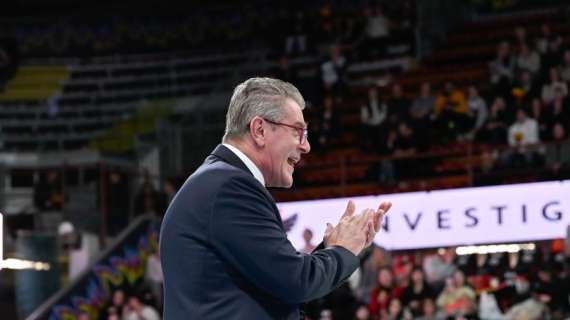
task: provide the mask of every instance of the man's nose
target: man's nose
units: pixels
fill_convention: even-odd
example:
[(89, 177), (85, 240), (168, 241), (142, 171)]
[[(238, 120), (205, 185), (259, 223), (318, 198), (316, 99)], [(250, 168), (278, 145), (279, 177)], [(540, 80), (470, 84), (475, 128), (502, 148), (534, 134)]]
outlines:
[(309, 153), (311, 149), (310, 144), (308, 138), (303, 142), (303, 143), (299, 145), (299, 149), (301, 150), (301, 153)]

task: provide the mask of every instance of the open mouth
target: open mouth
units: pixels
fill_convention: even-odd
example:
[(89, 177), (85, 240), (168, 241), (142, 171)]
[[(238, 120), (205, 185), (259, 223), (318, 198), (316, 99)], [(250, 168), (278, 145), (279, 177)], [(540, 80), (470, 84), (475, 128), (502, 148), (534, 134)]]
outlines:
[(290, 166), (294, 168), (295, 166), (299, 161), (299, 159), (289, 157), (287, 161)]

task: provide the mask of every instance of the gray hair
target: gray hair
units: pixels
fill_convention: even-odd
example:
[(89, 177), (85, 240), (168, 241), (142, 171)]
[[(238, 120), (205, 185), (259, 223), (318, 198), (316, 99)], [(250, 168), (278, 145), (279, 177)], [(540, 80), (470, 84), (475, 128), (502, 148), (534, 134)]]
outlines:
[(226, 122), (225, 133), (222, 141), (224, 142), (231, 138), (236, 138), (245, 134), (248, 130), (250, 121), (256, 116), (262, 117), (272, 121), (280, 121), (283, 117), (283, 106), (286, 99), (293, 99), (300, 107), (302, 111), (305, 107), (305, 102), (299, 91), (294, 85), (277, 79), (257, 77), (251, 78), (243, 82), (236, 87), (231, 98), (226, 116)]

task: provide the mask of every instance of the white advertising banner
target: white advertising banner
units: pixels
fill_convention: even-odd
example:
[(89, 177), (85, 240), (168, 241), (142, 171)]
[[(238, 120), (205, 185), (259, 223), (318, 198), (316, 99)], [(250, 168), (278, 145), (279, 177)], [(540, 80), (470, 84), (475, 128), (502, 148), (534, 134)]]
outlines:
[(565, 237), (567, 227), (570, 223), (570, 180), (563, 181), (534, 183), (410, 193), (393, 194), (347, 198), (277, 203), (283, 219), (290, 227), (289, 238), (297, 249), (304, 248), (303, 231), (307, 228), (314, 232), (313, 244), (318, 244), (322, 239), (327, 222), (336, 224), (344, 211), (350, 198), (356, 203), (356, 213), (367, 207), (375, 208), (383, 201), (390, 201), (393, 205), (388, 215), (384, 218), (381, 232), (377, 234), (375, 242), (388, 249), (397, 250), (464, 245), (517, 242)]

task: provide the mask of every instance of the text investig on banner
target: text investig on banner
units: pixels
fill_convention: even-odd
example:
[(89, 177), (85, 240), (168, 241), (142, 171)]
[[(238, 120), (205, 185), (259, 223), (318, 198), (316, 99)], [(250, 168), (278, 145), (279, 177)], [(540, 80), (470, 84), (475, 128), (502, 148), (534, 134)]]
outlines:
[(521, 184), (502, 186), (470, 188), (427, 192), (420, 192), (322, 200), (278, 203), (284, 221), (292, 226), (288, 235), (294, 246), (300, 249), (304, 246), (302, 235), (304, 228), (310, 228), (314, 234), (314, 244), (321, 242), (327, 221), (336, 224), (344, 211), (348, 200), (352, 199), (356, 203), (357, 213), (367, 207), (375, 208), (383, 201), (390, 201), (394, 204), (383, 222), (383, 230), (377, 235), (375, 242), (383, 247), (394, 250), (435, 247), (506, 242), (517, 242), (565, 237), (566, 228), (570, 222), (570, 181)]

